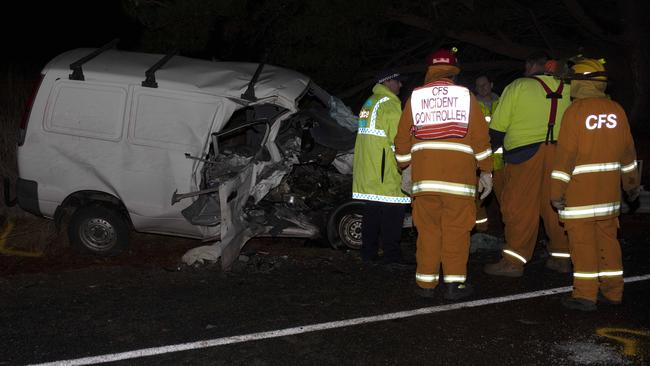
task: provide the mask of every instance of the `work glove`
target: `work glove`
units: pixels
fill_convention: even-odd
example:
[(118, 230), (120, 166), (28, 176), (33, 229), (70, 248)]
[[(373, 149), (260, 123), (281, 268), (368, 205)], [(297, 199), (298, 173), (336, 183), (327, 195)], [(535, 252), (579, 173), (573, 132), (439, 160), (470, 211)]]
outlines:
[(401, 182), (401, 189), (406, 193), (411, 194), (412, 185), (411, 172), (411, 165), (408, 166), (408, 167), (402, 170), (401, 175), (402, 179)]
[(493, 184), (492, 178), (492, 174), (488, 172), (481, 172), (480, 175), (478, 185), (478, 190), (481, 194), (479, 198), (482, 200), (489, 195), (492, 190)]
[(551, 200), (551, 205), (556, 209), (559, 211), (562, 210), (564, 210), (566, 206), (566, 201), (564, 197), (562, 197), (556, 200)]
[(627, 197), (628, 197), (628, 201), (631, 202), (636, 201), (640, 194), (640, 186), (636, 186), (636, 187), (626, 191)]

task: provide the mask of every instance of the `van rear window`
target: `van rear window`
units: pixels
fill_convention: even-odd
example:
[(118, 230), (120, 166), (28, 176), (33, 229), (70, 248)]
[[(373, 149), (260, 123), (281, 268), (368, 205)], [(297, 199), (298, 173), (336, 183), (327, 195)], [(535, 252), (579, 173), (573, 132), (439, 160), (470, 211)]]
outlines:
[(108, 140), (121, 140), (127, 96), (127, 90), (121, 87), (84, 82), (66, 81), (60, 81), (53, 90), (53, 95), (45, 123), (45, 129), (52, 132)]
[(134, 143), (148, 146), (179, 150), (184, 152), (195, 151), (200, 151), (209, 136), (216, 113), (222, 113), (221, 109), (222, 103), (213, 97), (199, 94), (176, 92), (161, 90), (152, 90), (148, 88), (136, 88), (133, 107), (129, 129), (129, 139)]

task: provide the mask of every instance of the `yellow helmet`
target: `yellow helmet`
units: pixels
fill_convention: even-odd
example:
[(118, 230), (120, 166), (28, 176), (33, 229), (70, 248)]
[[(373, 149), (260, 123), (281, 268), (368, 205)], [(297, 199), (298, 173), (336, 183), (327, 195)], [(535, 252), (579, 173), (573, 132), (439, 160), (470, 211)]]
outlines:
[(605, 63), (604, 59), (598, 59), (600, 60), (586, 58), (582, 58), (577, 61), (571, 68), (573, 72), (572, 79), (581, 80), (593, 80), (606, 82), (607, 78), (605, 69), (604, 64)]

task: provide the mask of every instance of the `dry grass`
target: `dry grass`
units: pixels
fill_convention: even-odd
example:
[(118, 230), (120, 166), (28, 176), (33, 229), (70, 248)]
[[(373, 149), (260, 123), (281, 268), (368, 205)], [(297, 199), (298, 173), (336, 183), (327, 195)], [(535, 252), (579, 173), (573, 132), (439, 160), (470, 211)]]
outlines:
[(56, 242), (58, 234), (53, 221), (39, 218), (26, 216), (21, 218), (10, 218), (5, 221), (4, 225), (0, 225), (0, 256), (37, 257), (45, 255), (52, 251), (52, 247)]

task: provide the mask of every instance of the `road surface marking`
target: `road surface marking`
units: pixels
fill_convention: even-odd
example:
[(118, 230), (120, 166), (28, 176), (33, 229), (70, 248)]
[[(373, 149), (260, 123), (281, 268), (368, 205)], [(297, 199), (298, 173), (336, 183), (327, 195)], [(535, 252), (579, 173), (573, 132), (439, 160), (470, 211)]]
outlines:
[[(142, 349), (110, 354), (36, 364), (29, 366), (69, 366), (97, 364), (164, 354), (190, 350), (201, 349), (231, 344), (282, 337), (312, 332), (339, 328), (424, 315), (466, 308), (470, 308), (558, 294), (572, 291), (572, 286), (567, 286), (550, 289), (486, 299), (428, 307), (379, 315), (295, 327), (277, 330), (226, 337), (172, 345)], [(625, 278), (626, 283), (649, 280), (650, 274)]]
[(620, 328), (599, 328), (596, 333), (601, 336), (609, 338), (617, 341), (623, 344), (624, 347), (623, 352), (625, 355), (633, 357), (637, 355), (637, 346), (638, 340), (631, 338), (613, 335), (618, 334), (634, 335), (641, 336), (650, 337), (650, 333), (646, 331), (641, 331), (632, 329)]
[(30, 257), (39, 257), (44, 254), (41, 252), (30, 252), (5, 248), (7, 238), (14, 228), (15, 227), (15, 223), (13, 219), (8, 219), (6, 227), (2, 233), (0, 233), (0, 254), (4, 254), (8, 255)]

